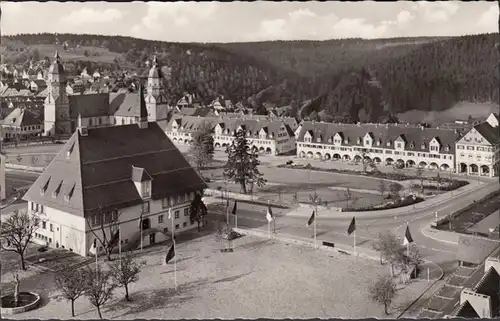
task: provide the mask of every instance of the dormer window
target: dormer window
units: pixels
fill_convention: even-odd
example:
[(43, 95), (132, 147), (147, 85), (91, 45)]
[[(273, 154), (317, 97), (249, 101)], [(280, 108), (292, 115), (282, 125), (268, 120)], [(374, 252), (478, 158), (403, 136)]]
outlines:
[(139, 167), (132, 166), (132, 180), (134, 183), (139, 194), (140, 194), (141, 198), (146, 199), (151, 197), (152, 193), (152, 179), (148, 172), (143, 168)]
[(62, 180), (60, 183), (54, 192), (53, 191), (52, 197), (55, 198), (59, 195), (63, 182)]
[(344, 144), (349, 144), (349, 139), (347, 138), (345, 139), (344, 140)]
[(74, 184), (70, 190), (66, 196), (65, 194), (65, 201), (68, 202), (70, 201), (72, 196), (73, 196), (76, 184)]
[(377, 142), (377, 146), (380, 146), (381, 145), (381, 141), (380, 138)]
[(68, 158), (69, 158), (74, 148), (75, 144), (74, 142), (68, 150), (66, 155), (67, 157)]
[(388, 140), (386, 144), (387, 147), (390, 147), (392, 143), (391, 140)]
[(41, 195), (42, 195), (47, 191), (51, 178), (52, 177), (49, 177), (45, 184), (43, 186), (40, 190)]
[(421, 144), (421, 149), (425, 149), (426, 148), (426, 144), (424, 143)]
[(449, 145), (448, 147), (447, 145), (445, 148), (445, 151), (449, 151), (450, 149)]

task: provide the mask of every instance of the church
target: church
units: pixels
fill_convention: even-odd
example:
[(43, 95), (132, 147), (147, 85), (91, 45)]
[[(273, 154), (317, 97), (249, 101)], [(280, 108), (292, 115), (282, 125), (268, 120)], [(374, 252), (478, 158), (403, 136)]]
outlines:
[[(67, 77), (59, 54), (56, 50), (54, 60), (49, 69), (47, 83), (47, 96), (44, 102), (44, 136), (63, 138), (71, 136), (78, 127), (96, 128), (121, 125), (136, 124), (140, 119), (140, 93), (87, 93), (70, 95), (66, 90)], [(162, 81), (163, 75), (157, 59), (153, 56), (151, 69), (149, 70), (146, 88), (147, 93), (144, 98), (148, 114), (148, 121), (157, 123), (163, 129), (167, 122), (169, 107), (163, 90)]]

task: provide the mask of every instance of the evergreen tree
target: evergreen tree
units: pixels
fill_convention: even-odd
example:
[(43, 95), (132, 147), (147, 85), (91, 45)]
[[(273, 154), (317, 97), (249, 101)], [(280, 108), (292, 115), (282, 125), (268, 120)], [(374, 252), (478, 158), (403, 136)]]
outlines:
[(258, 168), (260, 162), (258, 159), (258, 155), (255, 151), (251, 151), (248, 140), (246, 138), (246, 130), (240, 130), (235, 133), (234, 139), (230, 145), (226, 148), (226, 152), (228, 155), (228, 161), (225, 167), (224, 173), (228, 179), (232, 180), (237, 183), (240, 184), (242, 193), (246, 194), (247, 192), (246, 184), (250, 180), (255, 184), (260, 187), (264, 186), (267, 181), (260, 172)]
[(193, 141), (190, 151), (193, 156), (193, 160), (198, 171), (202, 170), (213, 158), (214, 154), (214, 140), (212, 134), (212, 129), (209, 123), (205, 122), (194, 134)]

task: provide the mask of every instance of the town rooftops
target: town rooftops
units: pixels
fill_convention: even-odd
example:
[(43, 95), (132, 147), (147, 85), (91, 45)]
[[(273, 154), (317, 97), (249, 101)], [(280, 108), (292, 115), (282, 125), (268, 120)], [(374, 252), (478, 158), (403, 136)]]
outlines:
[(70, 95), (68, 96), (70, 109), (70, 117), (75, 118), (79, 115), (82, 117), (93, 117), (104, 116), (109, 115), (109, 97), (107, 93), (95, 93), (91, 94), (82, 94)]
[(205, 189), (207, 185), (156, 123), (149, 123), (147, 128), (140, 129), (138, 124), (88, 129), (83, 136), (78, 129), (70, 138), (59, 153), (47, 167), (27, 192), (24, 199), (52, 208), (79, 216), (93, 215), (98, 209), (107, 210), (119, 209), (141, 204), (143, 201), (133, 182), (132, 166), (142, 168), (152, 177), (152, 198), (157, 199)]
[(454, 314), (456, 317), (469, 318), (479, 318), (479, 316), (478, 314), (469, 302), (468, 300), (467, 300), (462, 303)]

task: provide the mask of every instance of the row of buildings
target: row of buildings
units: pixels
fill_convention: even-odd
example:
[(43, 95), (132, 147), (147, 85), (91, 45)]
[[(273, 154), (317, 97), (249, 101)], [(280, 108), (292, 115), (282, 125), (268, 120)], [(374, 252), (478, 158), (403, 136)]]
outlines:
[(485, 121), (474, 126), (462, 133), (454, 129), (442, 128), (426, 128), (421, 126), (398, 124), (351, 124), (303, 121), (299, 124), (294, 118), (285, 118), (238, 115), (223, 115), (219, 117), (183, 116), (175, 117), (168, 122), (165, 131), (174, 143), (187, 145), (192, 142), (192, 135), (205, 123), (209, 124), (213, 130), (215, 148), (225, 148), (233, 139), (235, 131), (244, 129), (254, 151), (274, 155), (295, 153), (299, 158), (305, 158), (329, 161), (360, 162), (364, 159), (382, 165), (392, 165), (397, 163), (405, 167), (412, 167), (416, 166), (445, 171), (452, 171), (469, 175), (496, 176), (499, 171), (500, 150), (499, 119), (498, 114), (491, 114)]

